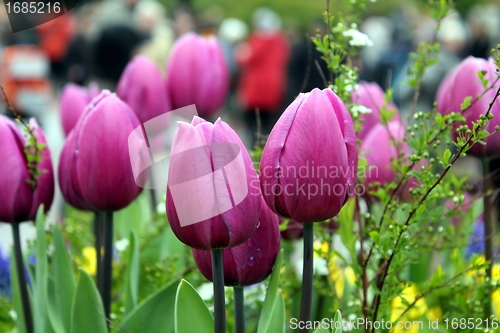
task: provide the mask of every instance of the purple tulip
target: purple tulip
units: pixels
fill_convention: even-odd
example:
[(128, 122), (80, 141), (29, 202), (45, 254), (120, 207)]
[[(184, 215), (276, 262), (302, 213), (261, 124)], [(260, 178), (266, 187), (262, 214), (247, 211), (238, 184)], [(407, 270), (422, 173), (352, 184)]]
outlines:
[(0, 221), (7, 222), (16, 223), (34, 219), (40, 205), (43, 204), (46, 212), (50, 208), (54, 194), (54, 180), (53, 169), (50, 155), (50, 151), (46, 144), (45, 136), (35, 120), (31, 119), (29, 125), (36, 138), (38, 144), (42, 144), (46, 145), (41, 154), (40, 162), (36, 165), (39, 172), (36, 182), (35, 188), (27, 181), (31, 179), (29, 171), (27, 159), (24, 150), (26, 145), (26, 141), (14, 122), (5, 116), (0, 115), (0, 158), (2, 162), (0, 166)]
[[(351, 96), (352, 102), (363, 106), (371, 110), (371, 113), (361, 114), (360, 118), (364, 120), (361, 130), (356, 135), (362, 140), (375, 125), (381, 122), (381, 110), (385, 102), (385, 97), (384, 92), (380, 86), (376, 83), (360, 82), (358, 89), (352, 91)], [(392, 120), (399, 120), (399, 112), (396, 106), (392, 102), (386, 106), (386, 109), (397, 113)]]
[(224, 103), (229, 89), (229, 73), (222, 50), (216, 38), (212, 36), (206, 37), (199, 36), (194, 33), (187, 33), (178, 39), (174, 45), (169, 59), (167, 65), (167, 79), (166, 86), (167, 94), (170, 98), (173, 108), (176, 109), (190, 105), (195, 104), (199, 114), (202, 117), (209, 117), (215, 113)]
[(320, 90), (316, 88), (309, 93), (300, 94), (284, 112), (271, 132), (263, 152), (260, 167), (261, 187), (264, 198), (271, 209), (278, 214), (300, 222), (308, 222), (323, 221), (336, 216), (355, 188), (357, 172), (357, 155), (356, 138), (351, 117), (343, 102), (330, 89)]
[(244, 243), (253, 233), (258, 222), (260, 206), (260, 188), (258, 178), (249, 155), (238, 136), (231, 127), (219, 119), (213, 124), (195, 116), (191, 124), (180, 122), (173, 141), (168, 177), (166, 209), (168, 220), (175, 235), (184, 243), (194, 248), (206, 250), (233, 247)]
[[(272, 271), (275, 260), (280, 250), (280, 236), (278, 216), (269, 209), (269, 207), (262, 201), (258, 227), (252, 236), (244, 243), (238, 246), (223, 250), (224, 285), (229, 286), (247, 286), (259, 283), (266, 279)], [(193, 255), (197, 266), (201, 272), (208, 280), (212, 281), (212, 263), (210, 251), (193, 249)]]
[(163, 80), (160, 72), (156, 65), (151, 60), (144, 56), (140, 55), (135, 57), (129, 62), (120, 78), (117, 89), (117, 95), (130, 106), (137, 116), (141, 123), (144, 123), (171, 110), (170, 102), (165, 94)]
[(59, 169), (59, 182), (63, 195), (67, 202), (79, 209), (98, 211), (113, 211), (121, 209), (128, 205), (137, 197), (141, 190), (136, 184), (134, 179), (129, 155), (128, 140), (129, 134), (140, 125), (136, 116), (127, 104), (119, 99), (114, 93), (104, 90), (100, 95), (91, 101), (80, 118), (73, 131), (69, 134), (62, 151)]
[[(298, 239), (303, 237), (303, 224), (299, 222), (291, 220), (289, 220), (285, 229), (280, 231), (281, 237), (285, 240), (293, 240)], [(284, 223), (286, 221), (280, 218), (280, 225)]]
[(88, 88), (71, 83), (67, 83), (63, 89), (59, 100), (60, 106), (60, 114), (63, 130), (66, 136), (67, 136), (74, 127), (85, 108), (90, 102), (94, 98), (100, 94), (98, 85), (92, 82)]
[(365, 174), (365, 185), (376, 183), (387, 184), (395, 180), (395, 174), (393, 170), (393, 160), (398, 157), (398, 153), (402, 151), (408, 154), (410, 149), (407, 143), (403, 140), (405, 133), (404, 125), (395, 120), (389, 122), (387, 127), (379, 123), (367, 134), (362, 143), (360, 150), (366, 154), (367, 166)]
[[(478, 72), (485, 71), (485, 78), (489, 79), (489, 86), (493, 84), (497, 78), (495, 72), (497, 68), (493, 63), (484, 59), (476, 58), (470, 56), (464, 60), (445, 77), (439, 88), (437, 93), (438, 111), (442, 114), (448, 114), (452, 112), (461, 113), (461, 105), (465, 99), (469, 96), (474, 100), (485, 91), (478, 76)], [(473, 128), (472, 121), (477, 122), (480, 118), (480, 116), (486, 114), (489, 107), (489, 103), (493, 100), (500, 83), (497, 82), (494, 88), (485, 92), (483, 97), (478, 100), (463, 113), (469, 128)], [(492, 157), (500, 155), (500, 134), (498, 132), (482, 140), (487, 143), (486, 145), (476, 144), (467, 152), (476, 157)], [(495, 116), (490, 122), (486, 129), (493, 134), (495, 126), (500, 125), (500, 99), (497, 99), (490, 113)], [(456, 140), (458, 134), (453, 130), (453, 136)], [(459, 126), (458, 123), (455, 128)]]

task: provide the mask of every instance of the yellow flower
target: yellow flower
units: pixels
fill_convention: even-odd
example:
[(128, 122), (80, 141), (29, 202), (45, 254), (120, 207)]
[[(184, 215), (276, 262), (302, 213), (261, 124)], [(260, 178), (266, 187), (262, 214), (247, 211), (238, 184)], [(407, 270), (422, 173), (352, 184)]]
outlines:
[(97, 260), (96, 259), (96, 252), (94, 247), (91, 247), (87, 246), (82, 249), (82, 256), (76, 259), (77, 265), (84, 269), (88, 274), (94, 276), (96, 273)]
[[(393, 328), (391, 332), (396, 333), (416, 333), (419, 331), (418, 322), (427, 311), (427, 305), (424, 299), (420, 298), (403, 316), (403, 313), (408, 307), (407, 303), (413, 303), (420, 294), (416, 286), (412, 284), (413, 285), (408, 286), (402, 291), (401, 295), (394, 298), (391, 305), (392, 308), (391, 321), (399, 321), (394, 323)], [(401, 322), (412, 322), (412, 324), (408, 324), (402, 327), (410, 327), (407, 329), (402, 328), (399, 324)], [(406, 300), (404, 303), (402, 299)]]
[(336, 295), (339, 298), (343, 297), (345, 289), (346, 281), (350, 285), (354, 285), (356, 280), (355, 274), (352, 268), (348, 266), (344, 267), (341, 266), (341, 260), (335, 256), (332, 256), (329, 262), (330, 277), (334, 284)]

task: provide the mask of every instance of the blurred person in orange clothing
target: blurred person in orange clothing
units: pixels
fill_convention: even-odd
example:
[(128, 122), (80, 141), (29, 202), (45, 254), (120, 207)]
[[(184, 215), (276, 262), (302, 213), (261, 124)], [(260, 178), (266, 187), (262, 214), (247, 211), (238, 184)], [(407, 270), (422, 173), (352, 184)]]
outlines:
[(76, 32), (76, 22), (72, 13), (69, 12), (65, 14), (36, 27), (36, 31), (40, 47), (50, 60), (52, 69), (52, 75), (59, 76), (64, 75), (63, 61), (65, 57), (71, 41)]
[(255, 142), (257, 129), (256, 110), (259, 110), (262, 123), (262, 133), (267, 136), (280, 115), (280, 110), (283, 105), (285, 95), (287, 78), (287, 68), (290, 55), (290, 47), (287, 39), (281, 29), (281, 19), (274, 11), (265, 7), (260, 7), (253, 13), (253, 26), (254, 30), (249, 37), (247, 43), (241, 46), (236, 52), (236, 60), (240, 66), (241, 74), (237, 95), (240, 103), (246, 111), (246, 122), (251, 130), (252, 144)]

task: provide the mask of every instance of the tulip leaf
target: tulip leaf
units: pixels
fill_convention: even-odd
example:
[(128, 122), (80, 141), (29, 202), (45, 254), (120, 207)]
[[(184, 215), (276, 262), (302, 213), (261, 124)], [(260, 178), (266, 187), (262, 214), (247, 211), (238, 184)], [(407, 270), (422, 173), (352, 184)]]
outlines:
[(114, 212), (114, 219), (121, 222), (119, 223), (115, 223), (114, 230), (115, 239), (119, 240), (128, 238), (132, 231), (140, 232), (145, 224), (151, 220), (151, 210), (149, 201), (146, 195), (142, 194), (137, 197), (133, 202), (124, 209)]
[(76, 284), (68, 254), (59, 225), (55, 225), (53, 229), (53, 235), (54, 251), (52, 256), (48, 290), (48, 302), (47, 307), (48, 315), (54, 330), (56, 333), (63, 332), (70, 332), (71, 324), (71, 314), (72, 304), (76, 287)]
[(200, 333), (213, 333), (214, 327), (214, 322), (213, 317), (206, 305), (199, 295), (195, 288), (185, 280), (183, 278), (178, 287), (175, 302), (175, 333), (191, 333), (195, 332)]
[(129, 313), (126, 316), (121, 322), (120, 327), (130, 332), (143, 333), (155, 333), (160, 332), (159, 328), (161, 327), (161, 333), (174, 333), (174, 318), (175, 298), (179, 282), (175, 281), (174, 283), (168, 284), (153, 294), (149, 296)]
[(286, 324), (286, 320), (285, 305), (283, 295), (281, 289), (279, 289), (276, 297), (274, 307), (273, 305), (272, 315), (268, 331), (275, 333), (285, 333)]
[(317, 328), (317, 329), (312, 332), (314, 333), (329, 333), (331, 332), (327, 329), (322, 327), (321, 327)]
[(354, 259), (356, 255), (355, 247), (354, 226), (354, 221), (353, 221), (355, 205), (356, 200), (350, 199), (341, 209), (338, 216), (340, 221), (339, 234), (343, 244), (348, 250), (352, 258)]
[(343, 322), (342, 315), (340, 311), (341, 310), (337, 310), (334, 319), (334, 325), (332, 328), (332, 333), (342, 333), (343, 331), (342, 326), (343, 328)]
[(72, 307), (71, 324), (71, 333), (107, 333), (107, 328), (102, 301), (93, 280), (85, 270), (79, 269), (80, 277), (77, 285)]
[(33, 309), (34, 329), (35, 333), (42, 332), (51, 332), (49, 319), (48, 321), (47, 308), (48, 270), (47, 249), (45, 229), (45, 221), (43, 205), (40, 205), (36, 215), (36, 259), (35, 270), (36, 280), (32, 280), (33, 286)]
[(266, 294), (258, 325), (258, 329), (257, 333), (265, 333), (268, 331), (273, 313), (273, 309), (278, 292), (278, 288), (281, 268), (282, 264), (283, 248), (278, 255), (276, 259), (273, 272), (271, 275), (269, 285)]
[(16, 327), (16, 333), (26, 333), (26, 328), (24, 318), (24, 313), (22, 305), (21, 295), (18, 276), (16, 268), (16, 259), (13, 250), (11, 253), (11, 261), (10, 270), (11, 282), (12, 300), (13, 308), (17, 314)]
[(126, 290), (125, 297), (125, 313), (129, 313), (137, 304), (138, 299), (139, 281), (139, 272), (140, 268), (139, 264), (139, 245), (136, 234), (133, 230), (130, 235), (130, 241), (128, 249), (128, 258), (126, 272), (126, 281), (125, 286)]

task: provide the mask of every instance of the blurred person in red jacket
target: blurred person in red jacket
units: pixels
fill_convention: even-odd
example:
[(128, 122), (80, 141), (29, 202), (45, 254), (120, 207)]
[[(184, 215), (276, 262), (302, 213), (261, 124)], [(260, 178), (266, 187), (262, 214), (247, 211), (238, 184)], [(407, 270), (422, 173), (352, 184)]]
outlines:
[(268, 135), (279, 116), (284, 100), (286, 88), (288, 62), (290, 55), (290, 47), (287, 39), (281, 29), (281, 19), (274, 11), (265, 7), (259, 7), (253, 14), (253, 30), (247, 42), (238, 49), (236, 55), (236, 60), (240, 66), (241, 76), (237, 94), (240, 103), (246, 111), (246, 121), (251, 131), (252, 143), (255, 142), (257, 129), (256, 110), (259, 110), (262, 127), (262, 134)]

